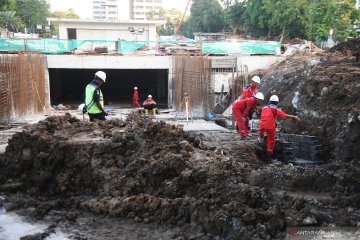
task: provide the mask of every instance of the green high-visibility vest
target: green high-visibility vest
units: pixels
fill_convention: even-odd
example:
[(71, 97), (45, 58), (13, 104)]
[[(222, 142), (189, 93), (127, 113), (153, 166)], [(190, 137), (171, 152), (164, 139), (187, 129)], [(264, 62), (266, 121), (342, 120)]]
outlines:
[(95, 90), (96, 91), (98, 91), (98, 94), (100, 98), (100, 101), (99, 101), (102, 107), (104, 107), (104, 104), (103, 95), (100, 89), (100, 88), (97, 87), (91, 84), (88, 84), (85, 91), (85, 104), (87, 107), (87, 112), (91, 114), (97, 114), (102, 112), (95, 103), (93, 98)]

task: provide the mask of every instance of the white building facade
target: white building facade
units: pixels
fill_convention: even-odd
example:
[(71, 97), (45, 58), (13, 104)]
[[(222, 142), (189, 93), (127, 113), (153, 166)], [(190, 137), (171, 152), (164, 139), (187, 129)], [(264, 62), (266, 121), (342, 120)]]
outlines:
[(146, 20), (146, 14), (152, 12), (159, 12), (162, 7), (162, 0), (130, 0), (130, 18), (136, 20)]
[(93, 10), (92, 14), (94, 19), (103, 20), (121, 20), (119, 19), (146, 20), (147, 18), (147, 14), (154, 12), (159, 12), (163, 5), (163, 0), (93, 0), (92, 2), (93, 6)]
[[(165, 21), (156, 21), (134, 20), (124, 20), (120, 21), (114, 20), (100, 20), (78, 19), (70, 19), (48, 18), (49, 23), (55, 24), (59, 26), (59, 39), (70, 40), (68, 39), (77, 40), (109, 40), (116, 41), (120, 39), (128, 41), (157, 41), (156, 25), (157, 26), (165, 24)], [(129, 30), (131, 29), (135, 30), (135, 32)], [(143, 30), (140, 33), (139, 29)]]
[[(119, 0), (93, 0), (93, 19), (111, 20), (115, 20), (119, 19), (118, 15), (119, 15)], [(120, 1), (124, 1), (125, 0), (120, 0)]]

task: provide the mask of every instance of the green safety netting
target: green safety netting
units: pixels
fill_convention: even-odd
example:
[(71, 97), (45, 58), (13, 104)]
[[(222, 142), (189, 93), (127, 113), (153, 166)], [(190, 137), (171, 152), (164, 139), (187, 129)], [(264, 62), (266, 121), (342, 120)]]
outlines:
[(91, 49), (95, 46), (101, 46), (101, 47), (105, 46), (111, 49), (115, 49), (116, 41), (94, 40), (69, 40), (47, 39), (0, 39), (0, 51), (36, 51), (49, 54), (55, 54), (64, 53), (75, 50), (82, 47), (84, 48)]
[(123, 53), (131, 53), (136, 51), (148, 44), (148, 42), (139, 42), (123, 41), (119, 41), (118, 44), (118, 52)]
[(0, 51), (37, 51), (48, 54), (57, 54), (64, 53), (78, 49), (89, 50), (99, 47), (106, 47), (110, 50), (119, 52), (120, 53), (132, 53), (137, 51), (145, 46), (149, 47), (146, 49), (155, 49), (161, 45), (167, 45), (171, 46), (175, 45), (180, 46), (198, 45), (199, 49), (201, 48), (203, 54), (240, 54), (244, 55), (263, 54), (268, 54), (273, 55), (280, 54), (281, 42), (263, 42), (257, 41), (233, 42), (200, 43), (192, 40), (180, 41), (157, 41), (137, 42), (118, 40), (120, 41), (94, 40), (69, 40), (47, 39), (0, 39)]
[(275, 55), (280, 54), (281, 42), (270, 42), (248, 41), (245, 42), (227, 42), (205, 43), (202, 44), (202, 52), (205, 54), (240, 54), (245, 55), (264, 54)]

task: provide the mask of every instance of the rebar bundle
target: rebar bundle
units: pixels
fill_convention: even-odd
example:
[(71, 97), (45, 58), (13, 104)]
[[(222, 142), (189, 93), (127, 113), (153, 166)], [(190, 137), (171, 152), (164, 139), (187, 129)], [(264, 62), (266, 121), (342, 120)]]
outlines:
[(192, 111), (195, 116), (204, 116), (209, 113), (213, 104), (213, 82), (211, 69), (211, 61), (208, 57), (198, 56), (189, 56), (174, 56), (175, 60), (173, 70), (174, 68), (174, 82), (173, 87), (175, 108), (178, 108), (183, 99), (186, 92), (190, 98), (190, 102)]
[(43, 112), (45, 107), (45, 71), (44, 56), (38, 53), (20, 53), (16, 55), (4, 55), (0, 56), (0, 67), (1, 71), (0, 76), (0, 122), (7, 122), (11, 119), (24, 116)]

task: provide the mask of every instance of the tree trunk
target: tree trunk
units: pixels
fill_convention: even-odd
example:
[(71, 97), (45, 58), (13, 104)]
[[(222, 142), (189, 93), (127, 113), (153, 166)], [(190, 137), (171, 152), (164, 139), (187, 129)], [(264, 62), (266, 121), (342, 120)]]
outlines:
[(285, 25), (282, 30), (281, 38), (280, 39), (281, 44), (284, 38), (285, 28)]

